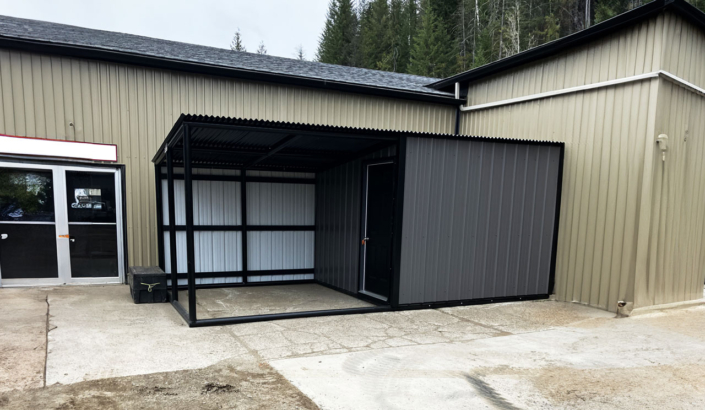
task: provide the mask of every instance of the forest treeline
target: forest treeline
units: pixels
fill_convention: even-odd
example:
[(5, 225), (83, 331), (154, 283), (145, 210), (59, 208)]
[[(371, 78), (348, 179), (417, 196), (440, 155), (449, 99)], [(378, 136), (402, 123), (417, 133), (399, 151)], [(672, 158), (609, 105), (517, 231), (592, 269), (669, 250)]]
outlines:
[[(437, 77), (446, 77), (520, 52), (586, 28), (648, 2), (643, 0), (358, 0), (331, 0), (316, 56), (320, 62)], [(692, 0), (689, 2), (701, 10), (705, 10), (705, 0)]]

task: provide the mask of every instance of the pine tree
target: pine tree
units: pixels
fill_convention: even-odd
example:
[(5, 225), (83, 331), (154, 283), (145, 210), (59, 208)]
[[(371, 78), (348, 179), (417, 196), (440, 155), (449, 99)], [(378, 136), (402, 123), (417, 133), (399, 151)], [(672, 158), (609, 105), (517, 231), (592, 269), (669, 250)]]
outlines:
[(320, 39), (316, 58), (320, 62), (343, 65), (356, 66), (358, 21), (351, 0), (330, 0), (329, 7), (323, 32)]
[(439, 20), (436, 16), (432, 7), (425, 7), (424, 9), (420, 28), (414, 40), (414, 44), (411, 53), (411, 62), (409, 68), (409, 73), (420, 75), (440, 78), (448, 76), (453, 73), (453, 54), (447, 53), (448, 44), (451, 44), (451, 39), (446, 30), (440, 24)]
[(300, 45), (295, 48), (295, 58), (299, 60), (305, 61), (306, 59), (305, 53), (302, 45)]
[(240, 29), (238, 28), (231, 42), (231, 43), (230, 47), (232, 51), (235, 51), (246, 52), (246, 49), (242, 42), (241, 33), (240, 34)]
[(366, 7), (361, 11), (360, 24), (360, 47), (361, 65), (366, 68), (379, 69), (384, 68), (386, 58), (392, 50), (390, 31), (390, 22), (389, 9), (387, 0), (373, 0), (363, 6)]
[(267, 50), (262, 40), (259, 45), (257, 50), (257, 54), (265, 55), (267, 54)]

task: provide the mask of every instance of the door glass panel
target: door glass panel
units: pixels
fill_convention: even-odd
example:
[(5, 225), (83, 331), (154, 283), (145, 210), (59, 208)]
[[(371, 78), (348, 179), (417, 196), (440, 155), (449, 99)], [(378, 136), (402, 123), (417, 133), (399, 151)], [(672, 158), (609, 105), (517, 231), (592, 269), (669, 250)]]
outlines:
[(73, 222), (112, 223), (116, 222), (115, 177), (113, 173), (95, 173), (87, 172), (67, 171), (66, 176), (68, 211), (68, 218), (69, 222)]
[(66, 171), (66, 178), (71, 268), (71, 275), (75, 278), (104, 277), (115, 277), (119, 276), (118, 267), (118, 254), (116, 213), (115, 174), (109, 173)]
[(41, 170), (30, 170), (7, 168), (0, 168), (0, 221), (33, 221), (54, 222), (54, 202), (52, 172)]
[(3, 279), (21, 279), (58, 278), (58, 269), (53, 184), (52, 171), (9, 168), (0, 168), (0, 273)]

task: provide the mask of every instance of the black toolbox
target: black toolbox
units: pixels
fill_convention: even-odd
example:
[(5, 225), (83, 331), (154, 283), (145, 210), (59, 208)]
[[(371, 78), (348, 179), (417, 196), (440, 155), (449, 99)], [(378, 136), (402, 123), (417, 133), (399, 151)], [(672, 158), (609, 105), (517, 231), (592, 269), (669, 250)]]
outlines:
[(129, 285), (134, 303), (162, 303), (167, 302), (167, 275), (158, 267), (130, 267), (129, 278)]

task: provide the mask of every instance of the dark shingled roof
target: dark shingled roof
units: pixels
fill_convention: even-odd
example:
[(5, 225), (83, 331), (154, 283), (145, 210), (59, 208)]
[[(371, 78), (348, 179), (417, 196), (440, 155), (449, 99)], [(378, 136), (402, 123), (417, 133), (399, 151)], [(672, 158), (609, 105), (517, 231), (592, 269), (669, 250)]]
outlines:
[(139, 55), (190, 63), (289, 76), (395, 90), (419, 94), (453, 98), (451, 93), (436, 90), (425, 86), (440, 79), (419, 76), (313, 62), (273, 56), (242, 52), (236, 52), (231, 50), (171, 41), (141, 36), (86, 28), (49, 22), (4, 16), (0, 16), (0, 38), (35, 41), (45, 43), (65, 45)]

